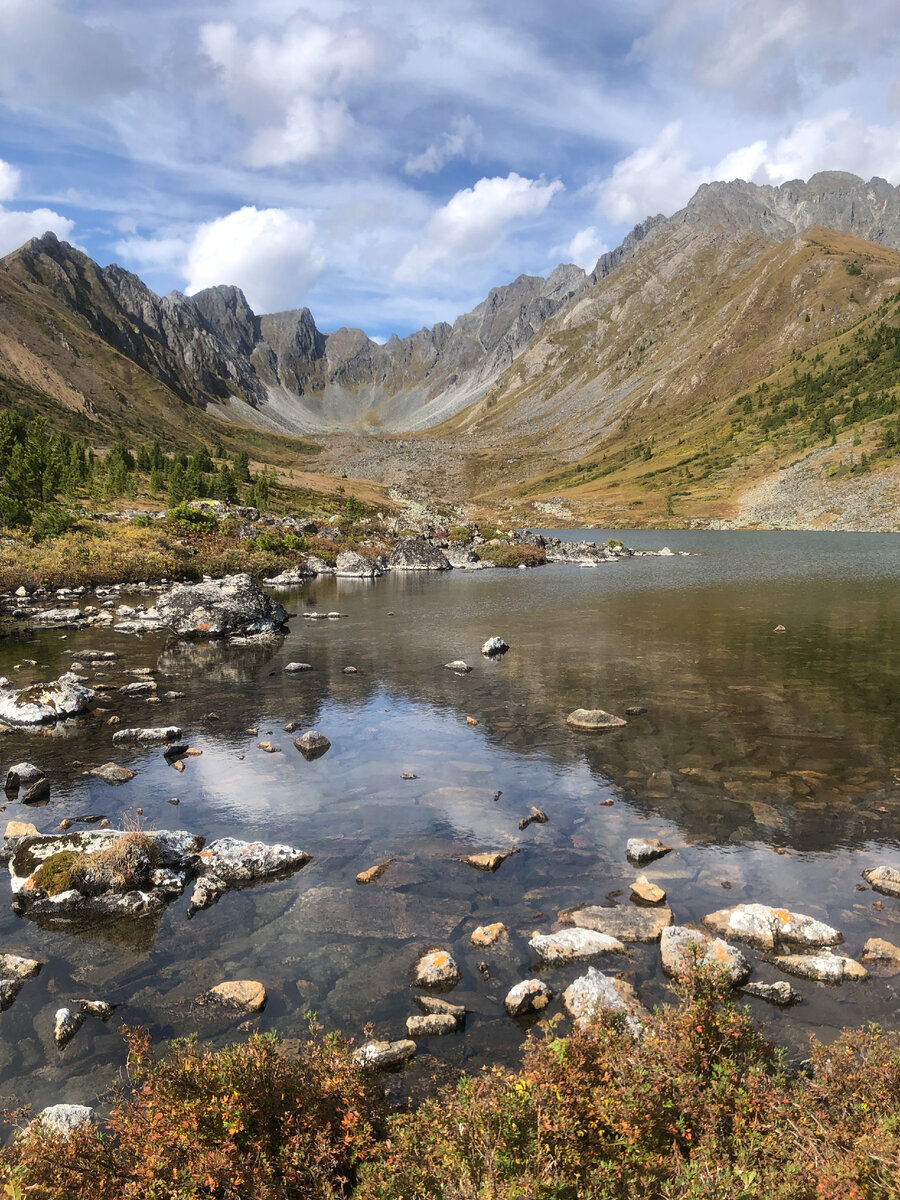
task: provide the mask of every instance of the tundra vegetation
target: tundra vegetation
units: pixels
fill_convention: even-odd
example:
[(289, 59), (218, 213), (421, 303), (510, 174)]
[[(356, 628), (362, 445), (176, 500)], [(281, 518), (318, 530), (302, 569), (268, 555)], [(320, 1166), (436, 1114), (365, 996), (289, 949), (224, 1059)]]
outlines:
[(115, 1194), (125, 1200), (280, 1200), (289, 1198), (379, 1200), (632, 1200), (636, 1198), (811, 1200), (889, 1200), (900, 1195), (900, 1040), (875, 1027), (845, 1032), (829, 1045), (813, 1041), (809, 1059), (797, 1068), (756, 1030), (748, 1009), (737, 1006), (720, 975), (695, 969), (680, 986), (679, 1004), (649, 1014), (637, 1036), (618, 1014), (599, 1014), (583, 1028), (563, 1032), (554, 1019), (528, 1038), (520, 1070), (487, 1069), (477, 1076), (466, 1075), (410, 1111), (390, 1111), (375, 1075), (353, 1064), (350, 1048), (335, 1035), (323, 1036), (311, 1016), (309, 1039), (289, 1048), (270, 1033), (220, 1050), (181, 1040), (155, 1058), (145, 1032), (129, 1030), (129, 1077), (113, 1101), (108, 1121), (82, 1128), (67, 1138), (35, 1123), (0, 1152), (0, 1182), (9, 1197), (60, 1200)]

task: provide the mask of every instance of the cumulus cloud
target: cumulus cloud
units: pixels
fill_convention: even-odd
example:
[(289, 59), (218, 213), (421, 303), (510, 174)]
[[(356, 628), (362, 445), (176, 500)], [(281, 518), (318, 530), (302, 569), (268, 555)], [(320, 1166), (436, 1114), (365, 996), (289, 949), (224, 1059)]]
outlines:
[(334, 151), (344, 141), (355, 125), (348, 100), (357, 86), (368, 81), (395, 56), (394, 48), (380, 32), (359, 26), (331, 27), (303, 13), (287, 23), (277, 38), (265, 32), (246, 38), (234, 22), (213, 22), (203, 25), (199, 31), (201, 50), (212, 65), (228, 106), (254, 130), (246, 155), (247, 163), (256, 168), (306, 162)]
[(599, 258), (608, 251), (609, 247), (602, 238), (598, 229), (594, 226), (590, 226), (577, 232), (567, 244), (557, 248), (555, 252), (561, 256), (562, 261), (573, 263), (588, 271), (592, 270)]
[(32, 104), (43, 107), (59, 101), (87, 104), (112, 96), (129, 92), (144, 79), (143, 73), (132, 60), (121, 40), (112, 32), (94, 27), (72, 15), (49, 0), (0, 0), (0, 92), (11, 105)]
[[(29, 211), (12, 211), (0, 203), (0, 257), (16, 249), (31, 238), (51, 231), (61, 238), (68, 238), (74, 227), (73, 221), (47, 208), (40, 208)], [(9, 201), (17, 194), (21, 181), (21, 172), (11, 164), (0, 158), (0, 201)]]
[(713, 164), (698, 163), (689, 148), (681, 122), (669, 122), (649, 146), (641, 147), (615, 165), (611, 175), (594, 186), (598, 214), (617, 223), (634, 223), (658, 212), (670, 215), (685, 204), (703, 181), (743, 179), (760, 184), (780, 184), (792, 179), (807, 179), (818, 171), (847, 170), (867, 179), (878, 174), (897, 184), (900, 180), (900, 125), (867, 124), (845, 108), (796, 122), (786, 134), (773, 140), (759, 139), (733, 150)]
[(447, 162), (455, 158), (464, 157), (473, 158), (481, 144), (481, 132), (471, 117), (467, 116), (453, 122), (449, 132), (445, 132), (419, 155), (411, 156), (407, 159), (404, 169), (407, 174), (418, 175), (439, 172)]
[(316, 243), (314, 223), (280, 209), (262, 209), (246, 206), (223, 217), (200, 225), (189, 245), (184, 269), (188, 295), (219, 283), (234, 283), (243, 290), (251, 307), (257, 312), (269, 312), (297, 306), (325, 269), (325, 256)]
[(563, 190), (562, 182), (530, 179), (511, 172), (507, 177), (482, 178), (473, 187), (458, 191), (449, 202), (434, 213), (427, 226), (424, 237), (409, 250), (395, 271), (395, 280), (415, 282), (437, 264), (467, 259), (489, 252), (502, 240), (513, 222), (537, 216), (544, 212), (554, 195)]

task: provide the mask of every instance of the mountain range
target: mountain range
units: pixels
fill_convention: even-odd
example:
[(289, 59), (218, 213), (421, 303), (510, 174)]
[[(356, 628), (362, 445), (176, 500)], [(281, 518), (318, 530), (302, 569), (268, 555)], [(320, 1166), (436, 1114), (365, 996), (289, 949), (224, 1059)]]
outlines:
[[(448, 457), (463, 462), (482, 450), (482, 469), (467, 472), (467, 489), (524, 496), (564, 494), (592, 501), (615, 485), (646, 493), (671, 499), (675, 480), (639, 484), (633, 460), (653, 454), (655, 471), (694, 438), (716, 442), (738, 395), (806, 360), (840, 352), (836, 339), (863, 323), (894, 319), (884, 306), (900, 286), (900, 190), (882, 179), (827, 172), (776, 187), (736, 181), (703, 185), (681, 211), (647, 218), (589, 272), (562, 264), (546, 279), (526, 275), (493, 290), (471, 313), (380, 345), (355, 328), (321, 332), (308, 308), (262, 316), (252, 312), (239, 288), (224, 284), (195, 294), (156, 296), (137, 276), (116, 265), (103, 267), (49, 233), (0, 260), (0, 382), (42, 397), (63, 414), (107, 432), (124, 424), (137, 433), (204, 429), (200, 414), (260, 430), (322, 438), (341, 433), (350, 468), (363, 462), (373, 437), (395, 446), (401, 433), (439, 440)], [(735, 497), (760, 481), (784, 449), (757, 440), (723, 457), (742, 459), (743, 479), (712, 470), (725, 502), (710, 515), (728, 518)], [(809, 437), (793, 439), (792, 454), (810, 449)]]

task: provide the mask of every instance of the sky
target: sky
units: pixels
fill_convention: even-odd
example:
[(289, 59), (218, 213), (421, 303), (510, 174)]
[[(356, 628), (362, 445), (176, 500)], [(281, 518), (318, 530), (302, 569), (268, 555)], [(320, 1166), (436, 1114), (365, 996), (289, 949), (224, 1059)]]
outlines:
[(379, 340), (454, 318), (521, 273), (545, 275), (563, 261), (588, 269), (646, 215), (675, 212), (705, 180), (740, 178), (771, 185), (833, 168), (900, 182), (900, 0), (571, 0), (371, 0), (367, 5), (321, 0), (314, 8), (283, 0), (0, 0), (0, 256), (49, 228), (105, 265), (113, 261), (137, 273), (159, 294), (237, 283), (257, 313), (309, 306), (321, 330), (357, 325)]

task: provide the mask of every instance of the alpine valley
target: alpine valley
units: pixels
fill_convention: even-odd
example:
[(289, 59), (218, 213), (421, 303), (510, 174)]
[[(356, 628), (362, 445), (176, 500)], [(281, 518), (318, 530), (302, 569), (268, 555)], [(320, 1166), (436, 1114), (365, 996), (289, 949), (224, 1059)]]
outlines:
[(532, 524), (715, 525), (883, 530), (900, 528), (900, 396), (900, 191), (882, 179), (827, 172), (772, 188), (738, 181), (703, 185), (685, 207), (670, 217), (650, 216), (588, 272), (561, 264), (546, 279), (524, 275), (492, 291), (481, 304), (453, 322), (378, 344), (355, 328), (322, 333), (308, 309), (256, 315), (239, 289), (225, 284), (195, 294), (156, 296), (137, 276), (115, 265), (103, 267), (49, 232), (0, 260), (0, 394), (101, 447), (123, 435), (137, 442), (167, 434), (188, 445), (244, 430), (259, 460), (285, 465), (305, 451), (304, 470), (385, 486), (399, 484), (428, 496), (483, 504)]

